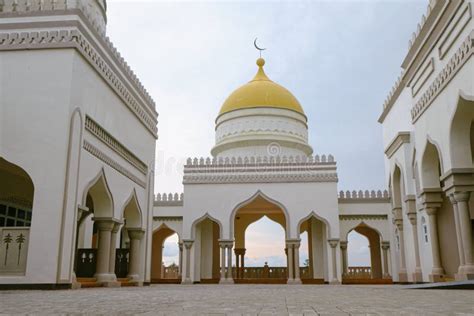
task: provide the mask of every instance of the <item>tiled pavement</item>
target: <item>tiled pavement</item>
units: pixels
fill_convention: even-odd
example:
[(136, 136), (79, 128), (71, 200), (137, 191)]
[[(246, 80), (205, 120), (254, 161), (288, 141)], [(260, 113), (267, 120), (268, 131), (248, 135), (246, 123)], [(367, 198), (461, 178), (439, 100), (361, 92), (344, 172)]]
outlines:
[(408, 290), (396, 285), (388, 286), (341, 286), (319, 285), (153, 285), (148, 287), (134, 288), (105, 288), (52, 291), (0, 291), (0, 314), (41, 314), (45, 315), (58, 314), (146, 315), (474, 315), (474, 291), (464, 290)]

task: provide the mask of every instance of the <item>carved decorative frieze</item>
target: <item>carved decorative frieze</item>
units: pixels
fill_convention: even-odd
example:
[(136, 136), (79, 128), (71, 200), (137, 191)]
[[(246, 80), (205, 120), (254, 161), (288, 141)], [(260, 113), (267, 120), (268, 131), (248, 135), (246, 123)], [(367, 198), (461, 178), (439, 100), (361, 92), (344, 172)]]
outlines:
[(134, 175), (124, 167), (104, 153), (99, 149), (87, 141), (84, 141), (83, 148), (94, 156), (102, 161), (117, 171), (131, 180), (136, 183), (143, 188), (146, 188), (146, 183)]
[(337, 173), (313, 174), (293, 174), (289, 173), (273, 174), (255, 173), (251, 174), (214, 174), (210, 173), (206, 174), (197, 174), (185, 175), (183, 178), (183, 184), (213, 184), (236, 183), (282, 183), (305, 182), (338, 182)]
[(110, 134), (103, 128), (92, 119), (86, 115), (85, 128), (110, 148), (127, 161), (140, 171), (144, 175), (146, 175), (148, 170), (147, 165), (143, 162), (137, 157), (129, 150), (119, 142)]
[(416, 104), (411, 108), (412, 123), (416, 122), (448, 84), (451, 80), (474, 53), (474, 30), (468, 36), (462, 43), (459, 49), (449, 61), (445, 67), (438, 75), (434, 81), (424, 93)]
[(183, 219), (183, 217), (181, 216), (154, 216), (153, 219), (155, 221), (164, 221), (162, 222), (169, 221), (182, 221)]
[(355, 214), (351, 215), (339, 215), (339, 219), (343, 221), (346, 220), (388, 220), (388, 215), (374, 214)]
[[(59, 48), (75, 48), (96, 70), (111, 87), (145, 127), (157, 138), (157, 113), (150, 109), (154, 107), (154, 103), (146, 92), (141, 92), (141, 97), (149, 104), (147, 105), (139, 100), (128, 86), (127, 81), (131, 82), (137, 91), (144, 90), (136, 77), (112, 44), (107, 37), (103, 39), (104, 48), (106, 49), (106, 54), (101, 54), (97, 49), (97, 45), (92, 45), (85, 35), (77, 29), (57, 29), (50, 30), (15, 32), (4, 32), (0, 33), (0, 50), (44, 49)], [(115, 68), (112, 61), (103, 57), (109, 54), (113, 56), (119, 68)], [(123, 78), (119, 73), (126, 75)]]

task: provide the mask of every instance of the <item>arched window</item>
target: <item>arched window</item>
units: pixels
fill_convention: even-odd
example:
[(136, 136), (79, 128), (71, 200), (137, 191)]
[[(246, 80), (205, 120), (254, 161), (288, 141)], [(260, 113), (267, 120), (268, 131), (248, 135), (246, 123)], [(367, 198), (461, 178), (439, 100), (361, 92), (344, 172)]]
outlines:
[(424, 216), (423, 218), (422, 216), (421, 220), (423, 236), (423, 239), (425, 243), (428, 243), (428, 231), (427, 224)]

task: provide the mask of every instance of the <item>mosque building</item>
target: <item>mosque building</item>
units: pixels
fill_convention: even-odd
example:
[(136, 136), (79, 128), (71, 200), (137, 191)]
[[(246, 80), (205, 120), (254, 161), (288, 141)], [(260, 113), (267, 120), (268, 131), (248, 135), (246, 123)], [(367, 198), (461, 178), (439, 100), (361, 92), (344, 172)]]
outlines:
[[(474, 43), (473, 0), (430, 0), (428, 10), (411, 41), (401, 76), (386, 101), (379, 121), (382, 125), (388, 190), (370, 191), (365, 190), (339, 191), (336, 158), (329, 154), (315, 154), (308, 141), (309, 123), (303, 106), (290, 91), (270, 79), (271, 66), (259, 57), (254, 78), (230, 94), (221, 107), (215, 121), (215, 144), (208, 157), (189, 158), (184, 166), (183, 193), (154, 194), (155, 145), (158, 134), (155, 103), (106, 35), (107, 5), (106, 0), (2, 0), (0, 8), (0, 288), (58, 288), (136, 286), (153, 283), (207, 283), (368, 284), (413, 283), (473, 279), (474, 203), (470, 193), (474, 188)], [(285, 230), (286, 267), (250, 267), (246, 265), (246, 229), (265, 215)], [(348, 234), (354, 230), (369, 240), (370, 267), (348, 266)], [(173, 267), (163, 265), (165, 239), (174, 234), (179, 236), (179, 263)], [(307, 237), (308, 264), (300, 266), (301, 236), (304, 232)]]

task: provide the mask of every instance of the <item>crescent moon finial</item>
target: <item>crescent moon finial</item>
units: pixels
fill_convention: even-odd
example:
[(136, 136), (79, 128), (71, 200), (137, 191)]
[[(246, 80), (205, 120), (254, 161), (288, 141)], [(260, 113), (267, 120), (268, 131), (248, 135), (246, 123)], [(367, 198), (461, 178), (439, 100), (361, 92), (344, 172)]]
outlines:
[(263, 51), (267, 49), (266, 48), (262, 48), (257, 45), (257, 39), (259, 38), (255, 38), (254, 43), (255, 48), (259, 51), (260, 55), (260, 59), (261, 57), (262, 50)]

